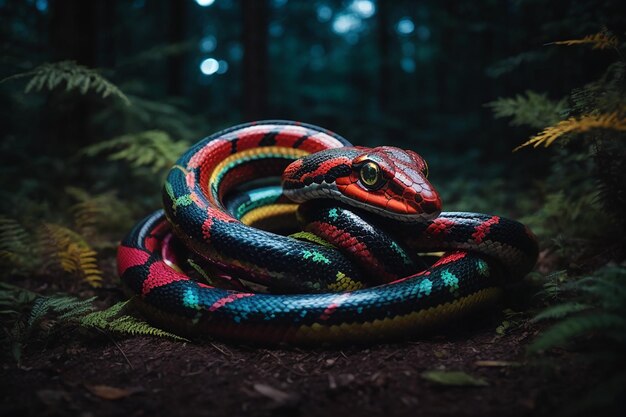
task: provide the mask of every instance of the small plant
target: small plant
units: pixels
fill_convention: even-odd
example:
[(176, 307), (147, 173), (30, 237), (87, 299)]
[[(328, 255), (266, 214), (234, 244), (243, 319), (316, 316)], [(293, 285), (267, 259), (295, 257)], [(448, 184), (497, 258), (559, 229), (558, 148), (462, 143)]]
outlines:
[(102, 284), (102, 273), (97, 264), (97, 254), (81, 235), (66, 227), (57, 224), (47, 223), (43, 223), (40, 235), (40, 247), (47, 267), (53, 268), (58, 267), (62, 270), (85, 281), (93, 287), (100, 287)]
[(500, 98), (494, 101), (488, 103), (484, 106), (491, 108), (496, 118), (512, 117), (510, 124), (516, 126), (526, 125), (536, 128), (543, 128), (558, 122), (562, 116), (567, 111), (566, 100), (553, 101), (547, 98), (546, 95), (531, 91), (526, 91), (524, 95), (519, 94), (512, 98)]
[(34, 342), (48, 339), (63, 332), (74, 330), (94, 330), (111, 334), (142, 335), (171, 338), (178, 340), (186, 340), (176, 335), (159, 329), (127, 313), (129, 301), (117, 303), (107, 309), (101, 310), (96, 306), (96, 297), (85, 299), (80, 299), (71, 295), (60, 293), (49, 296), (41, 296), (25, 289), (0, 282), (0, 323), (3, 331), (2, 340), (2, 345), (8, 348), (14, 359), (19, 363), (24, 346)]
[(533, 341), (528, 348), (529, 353), (536, 354), (558, 346), (563, 347), (575, 348), (585, 342), (595, 342), (583, 353), (593, 366), (605, 369), (606, 375), (600, 384), (583, 398), (565, 410), (565, 414), (575, 414), (583, 412), (595, 413), (603, 407), (609, 408), (626, 394), (626, 364), (623, 354), (626, 350), (626, 266), (609, 266), (599, 270), (592, 275), (572, 283), (568, 286), (569, 300), (549, 307), (535, 316), (534, 321), (555, 320), (556, 322)]
[(94, 244), (100, 239), (103, 232), (112, 231), (119, 233), (125, 232), (131, 225), (134, 219), (130, 204), (119, 199), (114, 191), (110, 191), (97, 194), (92, 194), (80, 188), (74, 187), (66, 187), (65, 192), (76, 202), (68, 208), (73, 218), (74, 229), (80, 234)]
[(33, 269), (33, 265), (39, 265), (37, 258), (37, 246), (24, 226), (14, 219), (4, 217), (0, 217), (0, 264), (2, 277), (14, 274), (22, 274)]
[[(511, 125), (525, 125), (542, 130), (514, 149), (543, 146), (548, 148), (558, 142), (564, 146), (554, 147), (550, 175), (537, 191), (544, 201), (542, 209), (523, 219), (540, 238), (543, 247), (555, 252), (564, 260), (570, 261), (562, 267), (580, 264), (581, 260), (620, 252), (616, 247), (622, 245), (625, 224), (622, 213), (626, 210), (625, 188), (626, 178), (626, 144), (624, 140), (626, 129), (626, 64), (623, 60), (618, 39), (604, 28), (601, 32), (579, 39), (555, 42), (551, 45), (590, 45), (595, 49), (615, 49), (620, 59), (609, 66), (600, 78), (582, 87), (573, 89), (567, 98), (556, 101), (549, 100), (543, 95), (531, 92), (508, 99), (499, 99), (486, 105), (493, 109), (495, 117), (511, 117)], [(584, 139), (573, 142), (574, 138)]]
[(44, 89), (53, 90), (64, 85), (66, 92), (77, 90), (83, 95), (92, 91), (104, 98), (111, 96), (121, 99), (125, 104), (129, 105), (130, 101), (126, 95), (116, 86), (100, 75), (97, 71), (78, 64), (73, 61), (62, 61), (54, 63), (45, 63), (29, 71), (6, 78), (2, 82), (15, 79), (31, 77), (25, 88), (26, 93), (33, 91), (40, 91)]
[(104, 153), (108, 153), (108, 160), (121, 160), (127, 162), (132, 168), (136, 169), (144, 167), (150, 168), (154, 173), (162, 171), (171, 167), (181, 154), (188, 148), (189, 144), (183, 141), (176, 141), (172, 140), (169, 134), (163, 131), (155, 130), (150, 130), (137, 133), (124, 135), (86, 147), (82, 151), (85, 155), (94, 156)]

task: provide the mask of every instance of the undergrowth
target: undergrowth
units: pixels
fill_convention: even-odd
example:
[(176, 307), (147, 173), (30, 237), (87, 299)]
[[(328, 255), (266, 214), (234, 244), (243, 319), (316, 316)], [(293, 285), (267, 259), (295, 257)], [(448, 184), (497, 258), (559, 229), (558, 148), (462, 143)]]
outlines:
[(553, 42), (552, 45), (584, 45), (598, 50), (613, 49), (619, 59), (609, 66), (600, 78), (582, 87), (573, 89), (568, 97), (558, 100), (549, 100), (543, 95), (530, 92), (512, 99), (499, 99), (489, 104), (497, 117), (512, 117), (511, 125), (524, 124), (541, 131), (517, 147), (516, 151), (528, 147), (553, 147), (552, 172), (538, 190), (543, 199), (542, 209), (523, 219), (541, 239), (544, 257), (556, 256), (561, 270), (546, 277), (539, 295), (548, 306), (534, 317), (533, 322), (552, 321), (551, 325), (528, 346), (528, 353), (533, 357), (549, 354), (556, 347), (579, 352), (579, 359), (603, 372), (602, 381), (558, 411), (564, 415), (582, 415), (619, 414), (618, 401), (626, 396), (626, 361), (623, 354), (626, 349), (626, 281), (625, 247), (626, 177), (626, 68), (619, 39), (607, 30), (578, 39)]
[(130, 314), (129, 305), (130, 301), (119, 302), (104, 310), (97, 306), (97, 297), (82, 299), (69, 294), (59, 293), (48, 296), (42, 296), (26, 289), (0, 282), (0, 307), (2, 334), (0, 344), (5, 350), (1, 353), (11, 356), (19, 364), (25, 347), (35, 345), (73, 331), (84, 332), (97, 332), (112, 335), (145, 335), (169, 338), (179, 340), (185, 340), (177, 335), (161, 330)]

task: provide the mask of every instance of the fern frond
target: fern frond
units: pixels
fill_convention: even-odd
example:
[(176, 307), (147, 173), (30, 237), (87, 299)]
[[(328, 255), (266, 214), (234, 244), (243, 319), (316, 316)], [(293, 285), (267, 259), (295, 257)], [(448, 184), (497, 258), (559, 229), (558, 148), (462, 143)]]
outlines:
[(35, 269), (33, 266), (38, 265), (33, 238), (19, 222), (10, 218), (0, 216), (0, 268), (2, 268), (2, 275), (7, 274)]
[(117, 333), (136, 335), (145, 335), (161, 337), (166, 337), (178, 340), (188, 340), (172, 333), (156, 328), (141, 320), (129, 315), (120, 315), (126, 305), (130, 301), (124, 301), (116, 304), (105, 310), (95, 312), (88, 314), (81, 318), (80, 325), (87, 328), (96, 328)]
[(587, 315), (578, 315), (564, 320), (556, 324), (532, 342), (528, 349), (530, 353), (534, 353), (565, 344), (576, 337), (583, 336), (595, 331), (603, 330), (605, 331), (619, 328), (626, 329), (626, 320), (622, 317), (615, 314), (601, 312)]
[(540, 313), (535, 316), (531, 321), (535, 322), (548, 319), (555, 319), (562, 318), (571, 314), (580, 312), (588, 309), (592, 307), (579, 303), (573, 302), (571, 303), (565, 303), (553, 306), (548, 308), (544, 310)]
[(40, 245), (42, 253), (48, 259), (48, 265), (52, 266), (57, 265), (64, 271), (69, 273), (87, 282), (93, 287), (100, 287), (102, 284), (102, 273), (97, 264), (97, 254), (81, 235), (65, 227), (58, 225), (45, 222), (42, 226), (42, 232), (40, 239)]
[(170, 168), (178, 158), (188, 147), (188, 143), (181, 141), (174, 141), (167, 132), (156, 130), (151, 130), (133, 134), (124, 135), (84, 148), (81, 152), (89, 156), (94, 156), (104, 152), (109, 153), (108, 159), (113, 160), (122, 160), (127, 162), (130, 166), (135, 168), (142, 167), (150, 167), (154, 173)]
[(33, 91), (40, 91), (44, 89), (53, 90), (65, 84), (65, 92), (77, 90), (83, 95), (91, 91), (104, 98), (111, 96), (121, 99), (125, 104), (130, 105), (130, 101), (126, 95), (116, 86), (106, 79), (95, 70), (78, 64), (74, 61), (62, 61), (54, 63), (45, 63), (37, 67), (30, 71), (5, 78), (2, 82), (13, 79), (31, 77), (25, 88), (26, 93)]
[(587, 294), (594, 298), (597, 305), (608, 311), (626, 313), (626, 268), (614, 267), (606, 267), (596, 272), (593, 276), (578, 281), (578, 286), (583, 294)]
[(554, 141), (567, 134), (571, 134), (587, 132), (593, 129), (608, 129), (620, 131), (626, 131), (626, 118), (619, 112), (614, 112), (607, 114), (589, 115), (585, 115), (579, 118), (571, 117), (545, 129), (526, 142), (514, 149), (516, 151), (524, 147), (529, 146), (537, 147), (541, 145), (548, 148)]
[(20, 287), (2, 282), (0, 282), (0, 306), (3, 310), (17, 312), (23, 307), (32, 303), (38, 296), (37, 294), (33, 292)]
[(110, 232), (120, 230), (126, 230), (132, 224), (133, 216), (129, 204), (123, 201), (118, 198), (115, 191), (110, 191), (93, 195), (82, 189), (75, 187), (66, 187), (65, 191), (77, 202), (70, 207), (70, 211), (74, 219), (75, 229), (83, 236), (87, 237), (92, 244), (99, 237), (98, 231)]
[(26, 325), (31, 331), (35, 324), (39, 323), (48, 313), (55, 313), (58, 317), (58, 319), (69, 320), (94, 309), (93, 302), (96, 296), (85, 300), (81, 300), (69, 295), (56, 295), (51, 297), (39, 297), (34, 301), (30, 315)]
[(607, 113), (626, 108), (626, 99), (624, 93), (624, 89), (626, 81), (626, 63), (622, 61), (617, 61), (609, 66), (599, 79), (593, 81), (587, 84), (582, 87), (573, 89), (570, 95), (571, 111), (573, 115)]
[(586, 36), (581, 39), (577, 39), (551, 42), (551, 44), (571, 46), (574, 45), (587, 44), (591, 44), (593, 49), (616, 49), (619, 45), (619, 41), (617, 37), (605, 29), (600, 32)]
[(90, 313), (81, 318), (80, 322), (82, 326), (87, 327), (98, 328), (102, 329), (106, 328), (108, 324), (114, 317), (118, 316), (125, 307), (129, 302), (129, 300), (117, 303), (107, 309)]
[(496, 118), (512, 117), (511, 124), (515, 126), (526, 125), (537, 128), (543, 128), (558, 122), (567, 109), (565, 100), (555, 101), (548, 99), (545, 94), (540, 94), (529, 90), (523, 95), (519, 94), (511, 98), (500, 98), (496, 100), (485, 104), (485, 106), (491, 108)]

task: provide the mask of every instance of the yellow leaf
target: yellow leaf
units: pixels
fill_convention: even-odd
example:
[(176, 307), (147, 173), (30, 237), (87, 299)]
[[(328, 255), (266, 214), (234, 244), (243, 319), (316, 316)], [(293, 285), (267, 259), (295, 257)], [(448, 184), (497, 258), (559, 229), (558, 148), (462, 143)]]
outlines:
[(581, 39), (577, 39), (560, 41), (553, 42), (552, 44), (563, 45), (570, 46), (580, 44), (593, 44), (592, 49), (613, 49), (617, 48), (619, 43), (618, 38), (607, 31), (603, 29), (603, 31), (590, 35), (585, 36)]
[(535, 147), (542, 145), (546, 147), (550, 146), (554, 141), (566, 134), (586, 132), (590, 130), (599, 128), (616, 130), (621, 131), (626, 131), (626, 119), (617, 112), (607, 114), (589, 115), (585, 115), (579, 118), (571, 117), (545, 129), (526, 142), (515, 148), (514, 152), (524, 147), (531, 145)]

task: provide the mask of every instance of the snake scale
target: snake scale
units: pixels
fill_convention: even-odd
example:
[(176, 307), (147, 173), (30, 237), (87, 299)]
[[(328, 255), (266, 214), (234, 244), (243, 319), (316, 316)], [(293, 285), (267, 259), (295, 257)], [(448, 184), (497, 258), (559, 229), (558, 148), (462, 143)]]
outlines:
[[(428, 180), (427, 164), (416, 152), (390, 147), (366, 148), (352, 146), (345, 138), (319, 127), (290, 121), (264, 121), (235, 126), (201, 140), (182, 155), (169, 172), (163, 191), (163, 209), (139, 221), (118, 248), (118, 270), (122, 283), (148, 317), (162, 325), (183, 332), (247, 342), (272, 343), (328, 343), (378, 340), (410, 335), (497, 301), (502, 286), (523, 277), (535, 264), (538, 250), (535, 237), (524, 224), (501, 217), (475, 213), (441, 212), (441, 198)], [(305, 233), (273, 233), (296, 217), (305, 223)], [(443, 252), (437, 259), (431, 253)]]

